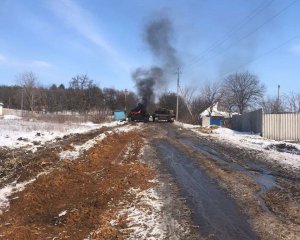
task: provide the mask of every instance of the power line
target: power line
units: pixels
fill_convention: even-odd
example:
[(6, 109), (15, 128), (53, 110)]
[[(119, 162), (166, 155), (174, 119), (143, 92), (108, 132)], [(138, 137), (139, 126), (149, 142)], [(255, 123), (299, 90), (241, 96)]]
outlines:
[(240, 23), (235, 26), (227, 33), (223, 39), (220, 39), (216, 41), (207, 49), (202, 52), (199, 57), (194, 58), (193, 62), (201, 60), (205, 55), (216, 48), (216, 47), (221, 45), (229, 39), (231, 34), (233, 34), (237, 32), (245, 25), (251, 21), (254, 17), (258, 15), (265, 9), (272, 4), (275, 0), (272, 0), (268, 2), (258, 6), (255, 10), (251, 13)]
[(300, 34), (296, 35), (294, 37), (290, 38), (289, 39), (285, 41), (273, 48), (272, 48), (269, 50), (263, 53), (252, 60), (246, 63), (241, 65), (233, 70), (228, 72), (224, 74), (223, 75), (222, 77), (224, 77), (224, 76), (229, 74), (234, 72), (243, 67), (249, 64), (254, 62), (263, 57), (270, 54), (286, 45), (294, 40), (298, 39), (299, 37), (300, 39)]
[[(286, 10), (292, 6), (297, 2), (300, 0), (295, 0), (293, 1), (285, 7), (275, 14), (273, 15), (252, 31), (245, 35), (241, 38), (227, 47), (223, 52), (220, 52), (212, 56), (209, 60), (210, 60), (229, 50), (239, 42), (247, 38), (259, 30), (264, 26), (286, 11)], [(187, 68), (190, 68), (194, 66), (199, 63), (201, 59), (197, 60), (199, 61), (195, 61), (195, 62), (190, 64)]]

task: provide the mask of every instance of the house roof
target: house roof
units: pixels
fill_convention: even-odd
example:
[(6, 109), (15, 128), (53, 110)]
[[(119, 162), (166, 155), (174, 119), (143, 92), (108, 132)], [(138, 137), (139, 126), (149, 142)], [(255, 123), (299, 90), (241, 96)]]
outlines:
[[(232, 113), (221, 111), (218, 110), (218, 103), (216, 103), (213, 107), (212, 109), (211, 116), (216, 116), (228, 118), (235, 114), (236, 113)], [(202, 117), (209, 116), (210, 111), (210, 107), (208, 107), (208, 108), (201, 113), (200, 114), (201, 119)]]

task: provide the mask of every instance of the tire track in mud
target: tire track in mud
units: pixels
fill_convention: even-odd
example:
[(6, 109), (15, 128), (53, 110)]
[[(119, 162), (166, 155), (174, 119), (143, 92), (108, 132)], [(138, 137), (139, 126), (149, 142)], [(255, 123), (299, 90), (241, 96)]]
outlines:
[(220, 189), (215, 182), (204, 173), (198, 166), (197, 162), (182, 152), (169, 142), (164, 140), (158, 140), (154, 143), (161, 159), (167, 167), (175, 179), (181, 190), (182, 196), (186, 198), (189, 206), (192, 212), (192, 217), (195, 224), (199, 225), (201, 235), (211, 239), (233, 240), (236, 239), (256, 239), (256, 235), (253, 233), (245, 215), (240, 212), (238, 207), (233, 200), (228, 197), (224, 190)]
[[(210, 136), (208, 141), (212, 141), (211, 145), (206, 140), (202, 141), (203, 136), (197, 137), (196, 134), (188, 130), (181, 129), (171, 125), (161, 125), (160, 130), (157, 130), (158, 139), (163, 139), (170, 143), (182, 152), (183, 152), (191, 158), (195, 160), (195, 167), (200, 168), (223, 189), (235, 200), (239, 207), (249, 218), (252, 228), (260, 239), (272, 240), (279, 239), (291, 240), (300, 239), (300, 225), (297, 223), (299, 218), (295, 215), (300, 211), (298, 198), (299, 190), (299, 183), (293, 182), (287, 179), (274, 178), (270, 179), (266, 176), (268, 179), (259, 179), (265, 172), (269, 176), (269, 171), (255, 171), (259, 162), (253, 161), (257, 164), (252, 165), (251, 158), (242, 158), (236, 159), (234, 158), (254, 153), (246, 149), (238, 150), (244, 152), (235, 155), (237, 148), (231, 155), (230, 161), (225, 164), (215, 159), (221, 156), (225, 150), (230, 152), (233, 147), (226, 149), (227, 144), (220, 148), (216, 147), (219, 143), (215, 144)], [(191, 141), (200, 145), (204, 144), (207, 149), (203, 149), (199, 150), (190, 144)], [(236, 169), (236, 166), (230, 166), (232, 163), (243, 164), (240, 169)], [(261, 204), (260, 200), (264, 201), (269, 210), (267, 212)], [(285, 189), (282, 190), (275, 186), (278, 184)], [(255, 167), (244, 167), (244, 164)], [(249, 173), (245, 173), (249, 169)]]

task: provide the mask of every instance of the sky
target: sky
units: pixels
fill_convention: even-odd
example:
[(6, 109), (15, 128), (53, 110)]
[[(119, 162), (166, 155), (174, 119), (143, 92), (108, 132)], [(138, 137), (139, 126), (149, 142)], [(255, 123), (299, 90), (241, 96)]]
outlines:
[[(124, 89), (135, 90), (135, 84), (131, 77), (136, 68), (155, 66), (159, 64), (158, 56), (152, 53), (144, 37), (144, 30), (149, 22), (162, 18), (168, 18), (174, 27), (171, 42), (180, 60), (180, 84), (184, 87), (189, 87), (199, 91), (206, 82), (220, 81), (231, 73), (248, 71), (256, 75), (265, 86), (267, 90), (266, 94), (272, 96), (277, 95), (277, 86), (280, 85), (281, 93), (300, 92), (300, 0), (150, 0), (0, 0), (0, 85), (18, 85), (18, 77), (27, 70), (37, 74), (39, 83), (45, 87), (62, 83), (67, 87), (71, 78), (79, 74), (87, 74), (99, 87), (111, 87), (122, 90)], [(166, 91), (175, 91), (176, 79), (176, 67), (174, 67), (174, 76), (170, 75)]]

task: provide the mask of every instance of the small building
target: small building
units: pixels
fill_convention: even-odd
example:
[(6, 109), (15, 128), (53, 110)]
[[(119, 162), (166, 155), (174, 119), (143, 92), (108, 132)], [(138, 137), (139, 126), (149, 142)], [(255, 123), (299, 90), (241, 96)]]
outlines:
[(230, 113), (218, 110), (218, 103), (217, 103), (212, 107), (213, 108), (209, 107), (201, 113), (200, 112), (199, 118), (200, 116), (200, 123), (203, 127), (215, 125), (216, 126), (222, 126), (225, 119), (227, 119), (231, 118), (232, 113), (231, 115)]
[(3, 104), (4, 103), (0, 102), (0, 116), (3, 115)]

